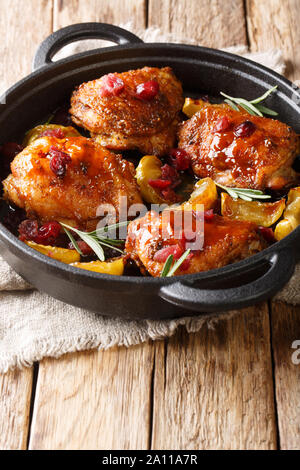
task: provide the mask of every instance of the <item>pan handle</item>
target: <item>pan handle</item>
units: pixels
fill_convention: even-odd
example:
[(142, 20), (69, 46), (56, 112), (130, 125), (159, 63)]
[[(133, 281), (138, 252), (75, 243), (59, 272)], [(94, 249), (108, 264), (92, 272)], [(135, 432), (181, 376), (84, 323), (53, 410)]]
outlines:
[[(268, 261), (268, 268), (266, 272), (258, 278), (250, 282), (237, 287), (228, 288), (204, 289), (200, 287), (194, 286), (188, 281), (179, 281), (165, 286), (161, 288), (159, 294), (161, 298), (170, 303), (192, 311), (205, 312), (212, 312), (239, 309), (267, 299), (279, 291), (288, 281), (294, 272), (295, 266), (295, 257), (292, 250), (284, 249), (268, 256), (264, 262)], [(216, 285), (220, 285), (220, 278), (218, 284)]]
[(142, 43), (142, 40), (132, 33), (122, 28), (110, 24), (93, 22), (95, 23), (83, 23), (71, 25), (56, 31), (44, 40), (39, 47), (36, 53), (33, 64), (33, 71), (43, 66), (51, 64), (53, 56), (63, 47), (66, 45), (79, 40), (88, 39), (102, 39), (110, 41), (120, 45)]

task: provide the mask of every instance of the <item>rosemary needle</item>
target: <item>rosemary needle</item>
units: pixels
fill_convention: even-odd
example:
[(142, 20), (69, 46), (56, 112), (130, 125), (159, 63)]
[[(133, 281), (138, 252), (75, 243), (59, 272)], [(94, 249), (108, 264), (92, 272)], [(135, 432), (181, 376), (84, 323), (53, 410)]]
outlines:
[(245, 188), (237, 188), (227, 187), (222, 185), (218, 183), (215, 183), (216, 185), (227, 192), (233, 199), (237, 199), (239, 198), (247, 201), (251, 201), (255, 199), (269, 199), (272, 197), (269, 195), (265, 195), (262, 191)]
[(277, 116), (278, 114), (277, 112), (272, 110), (261, 104), (261, 102), (265, 100), (269, 95), (277, 89), (277, 86), (276, 86), (266, 91), (262, 96), (261, 96), (253, 100), (249, 101), (243, 98), (233, 97), (222, 92), (219, 93), (227, 99), (223, 100), (228, 104), (235, 110), (239, 110), (239, 106), (246, 110), (251, 115), (263, 117), (264, 114), (273, 116)]
[(173, 267), (171, 267), (174, 259), (173, 255), (169, 255), (165, 263), (162, 271), (160, 277), (170, 277), (174, 275), (174, 274), (178, 269), (187, 257), (189, 254), (191, 250), (189, 249), (185, 251), (185, 253), (174, 263)]

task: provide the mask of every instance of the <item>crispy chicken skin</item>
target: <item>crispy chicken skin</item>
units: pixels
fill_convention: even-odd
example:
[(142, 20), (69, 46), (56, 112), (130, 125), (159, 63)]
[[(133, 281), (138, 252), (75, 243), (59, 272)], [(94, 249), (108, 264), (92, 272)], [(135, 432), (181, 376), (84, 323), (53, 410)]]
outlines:
[[(193, 171), (199, 177), (210, 177), (218, 183), (228, 186), (263, 190), (267, 188), (278, 190), (294, 184), (299, 176), (291, 167), (299, 149), (299, 138), (292, 128), (281, 122), (273, 119), (253, 116), (244, 111), (237, 111), (226, 105), (212, 105), (208, 103), (190, 119), (179, 126), (179, 147), (185, 149), (191, 155)], [(235, 136), (235, 127), (250, 120), (255, 126), (253, 134), (247, 136)], [(229, 127), (224, 131), (216, 131), (215, 126), (223, 118), (228, 119)]]
[[(142, 202), (134, 176), (134, 166), (121, 157), (103, 148), (92, 140), (81, 137), (73, 137), (62, 139), (51, 137), (44, 137), (35, 141), (16, 156), (11, 165), (11, 173), (3, 183), (4, 189), (4, 197), (20, 207), (25, 209), (28, 217), (36, 217), (43, 221), (58, 220), (75, 221), (76, 225), (85, 228), (95, 228), (97, 220), (96, 210), (100, 204), (113, 204), (118, 214), (119, 206), (119, 197), (126, 196), (129, 205)], [(63, 177), (56, 175), (51, 168), (51, 148), (66, 153), (70, 158)]]
[[(257, 227), (254, 223), (234, 221), (218, 215), (214, 215), (213, 219), (204, 222), (204, 243), (202, 249), (194, 252), (191, 258), (176, 271), (174, 275), (190, 274), (221, 267), (248, 257), (258, 252), (266, 247), (266, 243), (257, 232)], [(153, 277), (159, 277), (162, 271), (164, 265), (164, 261), (161, 262), (154, 259), (156, 253), (163, 248), (183, 242), (174, 237), (174, 226), (171, 219), (170, 223), (165, 220), (162, 215), (152, 211), (147, 213), (144, 217), (136, 220), (130, 223), (128, 229), (128, 234), (126, 242), (126, 250), (129, 255), (136, 263), (140, 267), (142, 272), (146, 269)], [(163, 236), (167, 233), (168, 237)]]
[[(183, 103), (183, 96), (181, 83), (177, 80), (170, 67), (160, 68), (145, 67), (141, 69), (113, 74), (124, 81), (124, 90), (117, 96), (100, 96), (99, 91), (103, 85), (103, 77), (83, 84), (73, 93), (70, 112), (73, 120), (76, 124), (89, 130), (97, 142), (107, 148), (120, 151), (124, 150), (137, 149), (146, 154), (162, 155), (175, 145), (177, 126), (179, 122), (179, 116)], [(159, 83), (159, 93), (149, 101), (136, 98), (135, 91), (137, 86), (153, 80)]]

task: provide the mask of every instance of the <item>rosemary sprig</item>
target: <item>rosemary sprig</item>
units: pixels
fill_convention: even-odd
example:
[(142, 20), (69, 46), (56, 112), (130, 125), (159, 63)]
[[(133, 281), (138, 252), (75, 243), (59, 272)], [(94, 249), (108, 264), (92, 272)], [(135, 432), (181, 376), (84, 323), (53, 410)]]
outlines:
[(263, 200), (264, 199), (269, 199), (272, 197), (269, 195), (267, 195), (262, 192), (263, 191), (244, 188), (237, 188), (227, 187), (222, 185), (218, 183), (215, 183), (216, 185), (227, 192), (233, 199), (237, 199), (239, 198), (246, 201), (251, 201), (257, 199)]
[[(90, 232), (90, 234), (96, 235), (98, 236), (104, 233), (107, 233), (114, 229), (118, 228), (127, 227), (129, 223), (129, 221), (123, 221), (125, 222), (120, 222), (115, 224), (111, 224), (111, 225), (95, 229), (97, 230), (93, 232)], [(114, 241), (122, 243), (122, 240), (116, 240)], [(100, 238), (102, 238), (101, 236)]]
[[(93, 250), (100, 260), (101, 261), (105, 261), (105, 255), (102, 247), (98, 241), (92, 236), (87, 233), (83, 232), (65, 224), (61, 223), (61, 224), (65, 229), (70, 230), (77, 234), (82, 240), (86, 242), (89, 247)], [(77, 247), (77, 249), (75, 244), (74, 248), (78, 251), (78, 244)]]
[(63, 229), (66, 234), (70, 240), (72, 244), (78, 253), (82, 256), (83, 254), (78, 245), (76, 241), (70, 231), (64, 227), (63, 228)]
[(169, 255), (165, 263), (162, 271), (160, 275), (160, 277), (166, 277), (168, 274), (171, 268), (173, 261), (173, 255)]
[(264, 114), (272, 116), (277, 116), (278, 114), (277, 112), (272, 110), (261, 104), (261, 102), (265, 100), (278, 86), (274, 86), (274, 87), (270, 89), (261, 96), (253, 100), (249, 101), (243, 98), (239, 98), (233, 97), (228, 95), (223, 92), (219, 93), (227, 99), (223, 100), (230, 105), (234, 110), (239, 110), (239, 106), (246, 110), (251, 115), (263, 117)]
[(63, 223), (60, 223), (63, 228), (65, 232), (68, 236), (77, 252), (81, 255), (83, 255), (71, 232), (76, 233), (82, 240), (86, 242), (98, 257), (101, 261), (105, 261), (105, 256), (103, 246), (111, 248), (123, 254), (123, 250), (117, 248), (117, 246), (124, 243), (122, 240), (111, 239), (105, 236), (101, 237), (102, 232), (104, 234), (110, 230), (126, 225), (128, 225), (128, 222), (124, 222), (101, 228), (91, 232), (84, 232), (68, 225)]
[(185, 253), (174, 263), (173, 267), (171, 267), (173, 262), (174, 256), (170, 255), (167, 259), (165, 263), (162, 271), (160, 277), (170, 277), (174, 275), (174, 274), (188, 256), (191, 250), (189, 249), (185, 251)]

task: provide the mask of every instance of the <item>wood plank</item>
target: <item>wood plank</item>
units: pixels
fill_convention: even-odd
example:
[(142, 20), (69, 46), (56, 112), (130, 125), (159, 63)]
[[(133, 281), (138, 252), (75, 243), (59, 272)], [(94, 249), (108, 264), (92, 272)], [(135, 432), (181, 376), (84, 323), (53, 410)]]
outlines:
[[(148, 448), (151, 408), (150, 394), (154, 351), (149, 343), (128, 349), (124, 348), (100, 352), (79, 353), (67, 356), (58, 361), (50, 359), (41, 362), (39, 372), (30, 443), (30, 449), (94, 449), (121, 449)], [(82, 21), (99, 21), (118, 24), (132, 20), (134, 27), (145, 26), (145, 0), (126, 2), (115, 0), (108, 2), (104, 0), (66, 1), (54, 0), (54, 29)]]
[(1, 91), (5, 91), (11, 85), (31, 72), (31, 66), (34, 55), (38, 46), (43, 39), (51, 33), (52, 23), (52, 0), (9, 0), (9, 6), (7, 0), (0, 0), (0, 6), (1, 10), (0, 21), (1, 39), (0, 46), (1, 66), (0, 64), (1, 76)]
[(274, 407), (270, 345), (268, 340), (269, 326), (268, 310), (265, 303), (255, 308), (250, 308), (231, 319), (218, 322), (213, 331), (205, 327), (198, 333), (188, 335), (182, 330), (164, 345), (157, 343), (154, 385), (154, 416), (152, 449), (276, 449), (276, 429)]
[(272, 302), (272, 339), (274, 355), (275, 371), (275, 379), (277, 408), (279, 428), (280, 444), (281, 449), (296, 450), (300, 450), (300, 306), (295, 307), (289, 306), (281, 302)]
[[(231, 319), (222, 321), (213, 332), (206, 329), (190, 336), (181, 331), (165, 345), (159, 344), (156, 348), (152, 448), (201, 449), (217, 448), (222, 449), (272, 449), (276, 448), (276, 433), (268, 309), (267, 304), (252, 308)], [(247, 44), (247, 39), (243, 5), (242, 1), (177, 1), (168, 0), (162, 4), (157, 0), (149, 0), (149, 26), (159, 26), (165, 31), (175, 33), (179, 36), (195, 39), (201, 44), (211, 47), (223, 47), (235, 44)]]
[(68, 355), (58, 361), (54, 359), (43, 360), (40, 365), (35, 404), (31, 432), (30, 449), (65, 449), (148, 449), (151, 409), (151, 386), (154, 350), (152, 344), (147, 343), (128, 349), (124, 347), (112, 349), (105, 352), (92, 352)]
[(145, 12), (146, 4), (145, 0), (87, 0), (54, 0), (54, 30), (74, 23), (95, 21), (100, 22), (116, 24), (123, 24), (129, 22), (131, 22), (133, 30), (145, 27), (146, 25), (146, 17)]
[[(275, 367), (275, 384), (280, 446), (284, 449), (300, 449), (300, 443), (300, 383), (299, 379), (300, 365), (293, 364), (291, 356), (294, 351), (291, 347), (293, 342), (300, 339), (300, 323), (299, 319), (300, 307), (293, 307), (282, 303), (272, 302), (272, 343)], [(300, 33), (298, 25), (298, 19), (300, 12), (300, 4), (298, 0), (274, 0), (267, 2), (261, 2), (257, 0), (248, 0), (247, 4), (249, 37), (251, 48), (255, 50), (265, 50), (269, 48), (276, 47), (281, 49), (288, 64), (286, 74), (291, 80), (300, 80)]]
[(300, 2), (297, 0), (271, 0), (267, 2), (263, 2), (260, 0), (247, 0), (247, 20), (250, 44), (252, 49), (262, 51), (272, 47), (276, 47), (281, 49), (287, 62), (287, 75), (291, 80), (300, 79), (300, 36), (298, 20), (300, 12)]
[[(1, 39), (0, 46), (0, 54), (1, 58), (0, 71), (1, 81), (1, 93), (18, 80), (31, 72), (31, 63), (38, 44), (51, 32), (52, 18), (52, 0), (10, 0), (9, 4), (6, 0), (0, 0), (0, 7), (1, 11), (0, 20)], [(25, 449), (28, 432), (33, 369), (27, 369), (11, 372), (0, 376), (0, 449)]]
[(26, 449), (27, 438), (29, 429), (29, 422), (30, 404), (32, 385), (32, 378), (33, 376), (32, 369), (18, 370), (10, 372), (4, 375), (0, 375), (0, 450), (22, 450)]
[(159, 0), (149, 0), (149, 12), (148, 17), (150, 26), (155, 26), (160, 27), (162, 31), (175, 33), (179, 39), (182, 38), (190, 41), (194, 41), (204, 46), (219, 48), (239, 44), (244, 44), (246, 41), (246, 35), (243, 0), (232, 0), (228, 1), (220, 0), (166, 0), (162, 2)]

